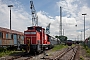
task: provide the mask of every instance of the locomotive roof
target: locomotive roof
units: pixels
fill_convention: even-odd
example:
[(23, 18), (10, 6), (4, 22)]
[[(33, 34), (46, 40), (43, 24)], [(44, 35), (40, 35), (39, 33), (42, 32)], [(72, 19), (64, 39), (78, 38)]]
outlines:
[(0, 31), (11, 33), (19, 34), (20, 35), (24, 35), (23, 32), (20, 32), (15, 30), (11, 30), (6, 28), (0, 27)]
[[(43, 28), (40, 26), (32, 26), (30, 27), (37, 28), (35, 27)], [(28, 26), (28, 28), (29, 28), (29, 27)]]
[(30, 26), (32, 27), (27, 27), (28, 29), (31, 28), (38, 28), (36, 27), (40, 28), (45, 29), (40, 26)]

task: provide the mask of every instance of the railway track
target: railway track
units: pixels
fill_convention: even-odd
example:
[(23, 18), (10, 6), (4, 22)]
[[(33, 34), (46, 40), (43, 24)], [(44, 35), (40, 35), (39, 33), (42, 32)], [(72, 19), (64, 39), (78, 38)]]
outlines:
[[(75, 57), (77, 53), (79, 47), (77, 46), (79, 45), (77, 45), (73, 47), (69, 47), (61, 51), (58, 51), (54, 52), (52, 57), (50, 56), (45, 56), (43, 59), (44, 54), (43, 56), (43, 53), (38, 55), (33, 55), (25, 53), (20, 54), (12, 56), (9, 56), (8, 58), (8, 56), (4, 58), (3, 56), (2, 59), (0, 59), (1, 60), (75, 60)], [(56, 52), (57, 52), (57, 53), (56, 54)]]
[(75, 57), (77, 53), (79, 46), (77, 45), (73, 47), (69, 47), (61, 52), (61, 51), (55, 54), (53, 55), (55, 56), (50, 57), (50, 56), (43, 58), (46, 60), (75, 60)]
[(64, 54), (62, 54), (64, 55), (57, 58), (55, 59), (66, 60), (74, 60), (75, 58), (76, 53), (78, 49), (78, 46), (76, 46), (74, 47), (69, 50)]
[(0, 60), (29, 60), (34, 57), (33, 56), (33, 55), (26, 53), (22, 53), (18, 54), (10, 56), (0, 58)]
[(15, 56), (13, 60), (28, 60), (32, 58), (33, 56), (31, 54), (25, 53), (20, 56)]

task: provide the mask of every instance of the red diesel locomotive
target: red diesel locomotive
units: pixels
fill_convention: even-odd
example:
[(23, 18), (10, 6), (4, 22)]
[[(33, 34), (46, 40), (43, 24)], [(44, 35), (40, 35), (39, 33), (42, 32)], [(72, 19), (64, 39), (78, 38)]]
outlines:
[(45, 48), (49, 48), (50, 46), (49, 35), (45, 34), (45, 29), (39, 26), (33, 26), (31, 27), (27, 27), (29, 28), (25, 31), (24, 32), (24, 38), (25, 36), (24, 40), (24, 44), (28, 46), (26, 46), (26, 51), (29, 52), (37, 52), (35, 53), (43, 51)]

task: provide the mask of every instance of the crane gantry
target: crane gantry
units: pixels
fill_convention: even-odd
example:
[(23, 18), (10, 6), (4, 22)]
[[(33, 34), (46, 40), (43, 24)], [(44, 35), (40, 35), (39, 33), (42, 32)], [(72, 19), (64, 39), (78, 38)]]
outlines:
[(32, 17), (32, 26), (38, 26), (38, 16), (37, 16), (35, 8), (32, 0), (30, 2), (30, 6)]
[(50, 34), (50, 27), (51, 23), (49, 23), (46, 27), (46, 34)]

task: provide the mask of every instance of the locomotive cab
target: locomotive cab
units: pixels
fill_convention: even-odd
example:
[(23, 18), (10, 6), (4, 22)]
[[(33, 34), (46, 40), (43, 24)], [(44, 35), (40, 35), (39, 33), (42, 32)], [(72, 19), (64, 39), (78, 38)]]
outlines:
[[(39, 52), (43, 51), (43, 43), (45, 39), (45, 30), (44, 32), (45, 29), (41, 27), (37, 26), (33, 26), (31, 27), (27, 27), (29, 28), (25, 31), (24, 32), (24, 37), (25, 35), (24, 41), (24, 45), (25, 43), (28, 47), (28, 44), (30, 47), (30, 51), (33, 52)], [(26, 41), (30, 40), (30, 44)], [(28, 48), (26, 49), (29, 50)]]
[[(39, 50), (39, 48), (37, 48), (37, 45), (40, 44), (39, 41), (40, 40), (40, 35), (38, 31), (39, 31), (39, 29), (37, 31), (35, 27), (28, 27), (28, 29), (26, 31), (24, 31), (24, 36), (26, 37), (24, 38), (24, 44), (26, 44), (27, 45), (27, 48), (26, 51), (28, 51), (29, 50), (29, 51), (33, 51), (34, 52), (35, 50)], [(28, 43), (28, 41), (31, 43)], [(37, 36), (39, 36), (37, 37)], [(29, 47), (29, 46), (31, 46)], [(30, 40), (30, 41), (29, 40)], [(29, 49), (30, 49), (30, 50)]]
[[(29, 52), (39, 53), (43, 51), (44, 49), (49, 47), (50, 45), (49, 39), (49, 35), (45, 34), (45, 29), (39, 26), (33, 26), (31, 27), (27, 27), (29, 28), (25, 31), (24, 32), (24, 37), (25, 35), (24, 40), (24, 44), (26, 44), (27, 45), (26, 50), (26, 52), (30, 51)], [(30, 48), (30, 49), (29, 50), (29, 48)]]

